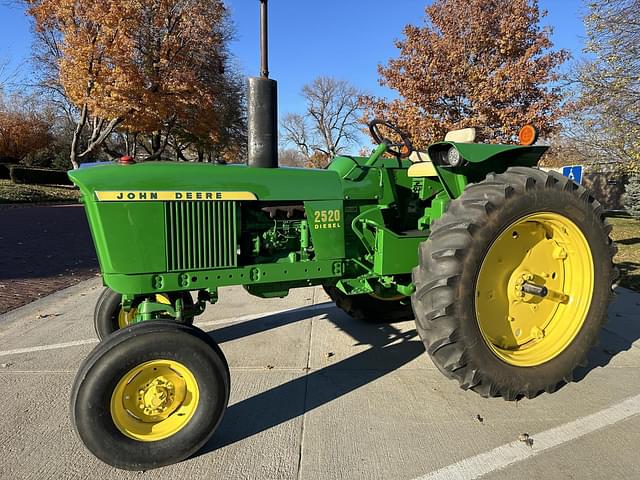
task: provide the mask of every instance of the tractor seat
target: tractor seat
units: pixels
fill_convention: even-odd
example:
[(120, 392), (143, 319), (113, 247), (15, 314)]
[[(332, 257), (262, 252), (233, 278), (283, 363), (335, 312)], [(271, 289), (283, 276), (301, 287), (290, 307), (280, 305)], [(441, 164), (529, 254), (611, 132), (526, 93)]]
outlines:
[(466, 128), (465, 129), (455, 130), (448, 132), (445, 137), (445, 142), (466, 143), (473, 143), (476, 138), (476, 128)]
[[(413, 151), (409, 158), (412, 164), (407, 173), (409, 177), (436, 177), (437, 173), (435, 167), (428, 154), (425, 152)], [(467, 143), (473, 143), (476, 137), (476, 128), (466, 128), (447, 132), (444, 142)]]
[(412, 163), (407, 173), (408, 177), (437, 177), (437, 172), (427, 152), (423, 152), (413, 151), (409, 158)]

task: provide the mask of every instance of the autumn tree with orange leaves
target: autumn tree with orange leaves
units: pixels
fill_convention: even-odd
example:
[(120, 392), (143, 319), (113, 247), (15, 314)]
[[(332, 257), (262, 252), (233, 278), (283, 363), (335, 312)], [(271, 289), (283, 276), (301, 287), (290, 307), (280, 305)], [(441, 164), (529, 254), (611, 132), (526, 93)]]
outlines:
[(52, 129), (53, 125), (53, 118), (50, 112), (38, 110), (18, 95), (6, 97), (0, 94), (0, 163), (17, 163), (26, 157), (50, 146), (53, 141)]
[(566, 51), (553, 51), (549, 29), (540, 28), (540, 19), (545, 13), (540, 11), (537, 0), (435, 0), (426, 10), (425, 24), (421, 26), (407, 25), (404, 30), (404, 38), (395, 43), (400, 51), (398, 57), (379, 67), (380, 83), (397, 91), (401, 97), (392, 101), (371, 97), (363, 98), (370, 116), (379, 116), (393, 121), (411, 134), (417, 146), (423, 148), (430, 143), (442, 140), (447, 131), (467, 127), (478, 127), (481, 140), (490, 142), (511, 140), (523, 124), (533, 123), (544, 136), (556, 129), (561, 100), (559, 89), (550, 85), (556, 78), (555, 69), (569, 57)]
[[(171, 141), (180, 153), (189, 146), (202, 150), (227, 142), (242, 141), (243, 124), (241, 80), (231, 71), (227, 46), (231, 33), (227, 10), (221, 0), (46, 0), (27, 0), (29, 12), (34, 18), (40, 44), (40, 58), (49, 70), (49, 87), (56, 89), (77, 108), (75, 131), (71, 147), (71, 162), (76, 168), (80, 160), (108, 147), (105, 142), (117, 132), (125, 132), (128, 151), (131, 141), (142, 148), (133, 150), (148, 160), (159, 159)], [(240, 96), (230, 96), (229, 91), (240, 92)]]

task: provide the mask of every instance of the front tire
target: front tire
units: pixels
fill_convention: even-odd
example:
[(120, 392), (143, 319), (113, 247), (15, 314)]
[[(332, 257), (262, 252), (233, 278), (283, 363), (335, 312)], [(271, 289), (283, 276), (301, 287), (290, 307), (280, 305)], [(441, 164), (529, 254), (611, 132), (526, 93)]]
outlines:
[(482, 182), (468, 186), (461, 197), (452, 201), (444, 215), (433, 223), (430, 237), (420, 246), (419, 265), (412, 271), (416, 290), (412, 298), (418, 331), (435, 365), (448, 377), (456, 379), (463, 389), (471, 389), (485, 397), (498, 396), (511, 400), (524, 396), (533, 397), (543, 391), (552, 392), (563, 382), (571, 381), (574, 369), (585, 362), (587, 353), (596, 341), (600, 330), (607, 318), (607, 309), (616, 272), (611, 261), (616, 250), (609, 236), (610, 227), (606, 224), (602, 207), (584, 188), (559, 175), (525, 167), (511, 167), (504, 174), (490, 175)]
[[(94, 311), (94, 329), (99, 339), (102, 340), (112, 333), (129, 325), (135, 317), (136, 306), (139, 302), (134, 302), (134, 306), (129, 312), (125, 312), (122, 306), (122, 295), (107, 287), (103, 291), (97, 301)], [(174, 304), (177, 298), (182, 298), (184, 305), (191, 308), (194, 304), (190, 292), (176, 292), (178, 293), (158, 294), (155, 295), (155, 299), (161, 303)], [(185, 323), (193, 323), (193, 317), (185, 317)], [(171, 319), (168, 315), (159, 317), (165, 319)]]
[(107, 464), (124, 470), (147, 470), (175, 463), (187, 458), (199, 450), (217, 429), (228, 403), (230, 382), (228, 366), (220, 349), (208, 335), (195, 327), (165, 320), (157, 320), (135, 325), (118, 331), (97, 346), (83, 362), (77, 375), (71, 392), (71, 415), (73, 427), (78, 436), (91, 453)]

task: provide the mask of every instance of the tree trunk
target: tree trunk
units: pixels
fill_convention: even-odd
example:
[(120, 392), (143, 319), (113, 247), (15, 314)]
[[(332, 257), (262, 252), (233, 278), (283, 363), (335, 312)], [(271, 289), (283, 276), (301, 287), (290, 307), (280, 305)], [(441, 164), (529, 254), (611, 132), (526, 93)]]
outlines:
[(70, 152), (70, 161), (74, 170), (79, 168), (78, 154), (80, 136), (83, 130), (87, 120), (87, 113), (88, 109), (85, 103), (82, 108), (80, 118), (76, 124), (73, 135)]
[(161, 133), (158, 131), (152, 133), (151, 140), (151, 156), (154, 160), (158, 158), (161, 153), (162, 144)]

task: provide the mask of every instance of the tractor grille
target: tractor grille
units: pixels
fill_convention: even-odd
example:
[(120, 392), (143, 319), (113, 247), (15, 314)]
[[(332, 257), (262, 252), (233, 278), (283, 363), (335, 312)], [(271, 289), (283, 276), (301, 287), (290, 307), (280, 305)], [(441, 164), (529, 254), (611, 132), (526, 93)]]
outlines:
[(169, 271), (228, 268), (237, 266), (237, 209), (236, 202), (228, 201), (201, 202), (197, 201), (179, 201), (165, 203), (167, 251), (167, 265)]

